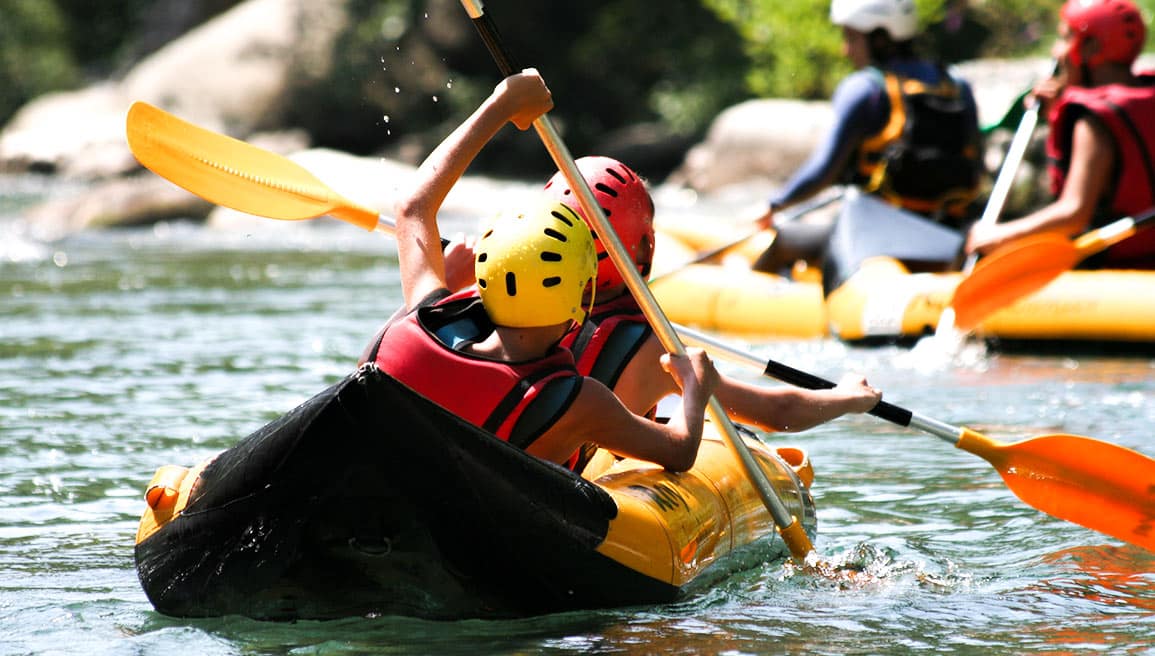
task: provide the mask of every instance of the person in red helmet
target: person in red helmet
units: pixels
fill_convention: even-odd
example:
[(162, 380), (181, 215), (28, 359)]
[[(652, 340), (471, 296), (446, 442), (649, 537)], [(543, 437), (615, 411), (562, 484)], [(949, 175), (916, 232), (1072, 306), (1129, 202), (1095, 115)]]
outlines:
[[(595, 234), (598, 264), (595, 303), (582, 327), (570, 331), (561, 342), (573, 351), (579, 371), (611, 388), (627, 408), (640, 415), (651, 415), (660, 400), (679, 391), (657, 365), (657, 359), (665, 350)], [(834, 389), (814, 391), (791, 387), (762, 387), (721, 375), (714, 392), (733, 419), (771, 431), (801, 431), (845, 414), (870, 411), (882, 397), (860, 375), (847, 374)], [(642, 275), (648, 277), (654, 250), (654, 204), (642, 178), (626, 165), (608, 157), (595, 156), (578, 159), (577, 167)], [(584, 217), (584, 210), (560, 171), (545, 186), (547, 193)], [(579, 472), (583, 462), (569, 463)]]
[[(1070, 237), (1128, 215), (1137, 214), (1155, 205), (1155, 71), (1132, 70), (1146, 39), (1146, 27), (1138, 8), (1129, 0), (1068, 0), (1060, 10), (1059, 36), (1052, 53), (1059, 65), (1057, 75), (1038, 84), (1033, 93), (1045, 104), (1050, 128), (1046, 145), (1053, 202), (1022, 218), (987, 226), (977, 225), (968, 232), (966, 252), (985, 254), (1001, 246), (1030, 235), (1051, 232)], [(1084, 267), (1155, 269), (1155, 230), (1141, 231), (1084, 263)]]

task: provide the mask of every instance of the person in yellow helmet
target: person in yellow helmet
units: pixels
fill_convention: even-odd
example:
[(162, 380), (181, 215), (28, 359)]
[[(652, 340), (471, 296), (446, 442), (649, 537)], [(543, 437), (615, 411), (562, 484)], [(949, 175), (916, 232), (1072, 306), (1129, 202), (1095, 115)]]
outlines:
[(389, 321), (362, 358), (450, 411), (541, 458), (559, 464), (571, 462), (584, 444), (595, 443), (620, 454), (650, 461), (677, 472), (692, 467), (701, 439), (705, 406), (719, 375), (700, 348), (683, 357), (661, 356), (661, 364), (683, 392), (682, 412), (663, 425), (631, 413), (604, 384), (578, 374), (571, 352), (560, 345), (561, 338), (584, 319), (583, 298), (592, 287), (597, 266), (592, 235), (580, 217), (564, 204), (546, 199), (520, 212), (499, 216), (484, 231), (474, 250), (476, 289), (452, 294), (448, 288), (436, 217), (445, 197), (486, 143), (509, 121), (523, 131), (553, 106), (549, 90), (535, 70), (528, 69), (503, 80), (473, 114), (435, 149), (418, 170), (414, 189), (396, 205), (396, 235), (405, 313)]

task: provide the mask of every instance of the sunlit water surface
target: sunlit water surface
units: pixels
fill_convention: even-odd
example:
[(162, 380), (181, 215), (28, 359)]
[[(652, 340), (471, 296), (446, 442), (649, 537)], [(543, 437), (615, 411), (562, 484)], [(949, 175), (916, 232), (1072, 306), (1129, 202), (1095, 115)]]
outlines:
[[(851, 583), (796, 572), (783, 562), (762, 563), (676, 605), (563, 614), (515, 621), (430, 622), (390, 617), (276, 624), (234, 617), (195, 621), (166, 618), (153, 611), (136, 581), (131, 549), (145, 485), (158, 465), (193, 463), (224, 448), (346, 374), (379, 324), (400, 302), (394, 246), (388, 239), (326, 220), (296, 224), (254, 221), (249, 229), (225, 233), (184, 224), (80, 235), (52, 243), (38, 242), (17, 218), (19, 209), (44, 193), (41, 181), (5, 180), (0, 212), (0, 653), (369, 654), (635, 653), (640, 654), (1151, 653), (1155, 627), (1155, 559), (1147, 552), (1040, 513), (1016, 499), (989, 464), (930, 436), (860, 415), (779, 440), (807, 448), (818, 471), (819, 553), (831, 560), (854, 564), (872, 575)], [(755, 352), (830, 378), (849, 368), (864, 372), (896, 404), (1009, 441), (1055, 432), (1077, 433), (1155, 454), (1155, 363), (1145, 358), (981, 355), (951, 366), (924, 366), (898, 347), (852, 348), (829, 341), (748, 343)], [(692, 210), (707, 220), (729, 210), (703, 201)], [(754, 380), (753, 375), (721, 362), (722, 369)]]

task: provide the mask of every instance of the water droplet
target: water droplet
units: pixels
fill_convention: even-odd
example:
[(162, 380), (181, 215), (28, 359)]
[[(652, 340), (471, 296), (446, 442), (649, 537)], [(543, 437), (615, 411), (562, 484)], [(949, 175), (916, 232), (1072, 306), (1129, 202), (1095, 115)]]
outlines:
[(438, 96), (434, 95), (432, 97), (433, 102), (435, 102), (435, 103), (439, 101)]

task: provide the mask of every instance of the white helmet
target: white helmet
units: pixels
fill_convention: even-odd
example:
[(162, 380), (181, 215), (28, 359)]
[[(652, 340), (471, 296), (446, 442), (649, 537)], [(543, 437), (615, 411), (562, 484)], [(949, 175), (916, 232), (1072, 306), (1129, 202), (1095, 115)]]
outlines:
[(894, 41), (905, 41), (914, 37), (918, 31), (918, 17), (914, 0), (833, 0), (830, 12), (830, 19), (834, 24), (850, 28), (863, 33), (869, 33), (879, 28), (884, 29)]

